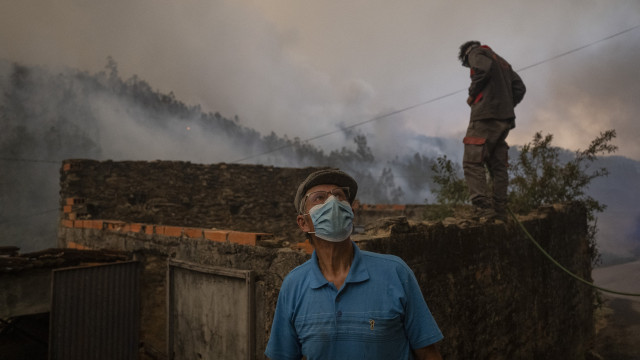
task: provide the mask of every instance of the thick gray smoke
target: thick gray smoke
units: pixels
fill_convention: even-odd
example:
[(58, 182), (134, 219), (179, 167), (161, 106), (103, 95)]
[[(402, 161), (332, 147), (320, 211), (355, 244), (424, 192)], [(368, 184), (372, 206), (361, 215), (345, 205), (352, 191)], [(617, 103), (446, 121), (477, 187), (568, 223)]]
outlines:
[[(521, 3), (505, 0), (494, 0), (490, 6), (479, 6), (476, 1), (440, 2), (371, 2), (367, 0), (302, 2), (289, 0), (258, 1), (186, 0), (176, 4), (150, 0), (95, 2), (33, 0), (8, 2), (0, 15), (0, 58), (28, 65), (46, 65), (54, 72), (66, 67), (94, 72), (102, 71), (108, 56), (113, 56), (124, 80), (136, 75), (156, 89), (192, 106), (201, 106), (204, 113), (218, 112), (265, 136), (271, 132), (290, 138), (309, 139), (332, 132), (309, 143), (327, 152), (353, 146), (354, 134), (364, 135), (376, 160), (375, 172), (379, 174), (393, 159), (418, 153), (428, 156), (445, 155), (460, 162), (460, 140), (467, 124), (468, 109), (464, 103), (468, 74), (456, 60), (457, 46), (468, 39), (485, 41), (517, 68), (539, 63), (521, 74), (529, 88), (526, 98), (517, 110), (518, 124), (508, 141), (515, 146), (529, 141), (536, 131), (555, 134), (555, 145), (570, 149), (582, 148), (602, 130), (617, 129), (619, 154), (640, 161), (640, 147), (637, 140), (640, 102), (636, 101), (640, 76), (635, 66), (640, 60), (640, 28), (550, 61), (555, 56), (640, 24), (640, 3), (636, 0), (596, 1), (571, 0), (560, 3), (549, 0)], [(23, 145), (23, 154), (43, 155), (53, 160), (74, 156), (104, 159), (169, 159), (208, 163), (240, 159), (260, 153), (264, 149), (230, 143), (226, 137), (212, 139), (198, 119), (164, 119), (161, 114), (150, 115), (125, 100), (100, 92), (88, 96), (85, 105), (92, 119), (78, 119), (73, 109), (55, 109), (61, 115), (36, 125), (25, 124), (24, 132), (47, 138), (52, 145), (58, 132), (75, 133), (82, 154), (69, 150), (70, 145), (51, 146), (34, 140)], [(396, 172), (394, 182), (406, 190), (404, 201), (417, 203), (429, 197), (428, 189), (410, 191), (409, 180)], [(251, 158), (246, 162), (271, 163), (281, 166), (307, 166), (275, 153)], [(64, 95), (64, 91), (52, 95), (45, 86), (32, 94), (44, 104)], [(369, 119), (424, 102), (429, 103), (375, 122)], [(44, 202), (27, 208), (48, 211), (48, 203)], [(362, 122), (367, 123), (345, 131), (336, 130)], [(12, 83), (5, 77), (0, 82), (3, 90)], [(431, 103), (427, 101), (451, 93), (456, 94)], [(2, 74), (10, 73), (10, 64), (4, 63)], [(28, 111), (47, 109), (47, 105), (38, 105)], [(69, 91), (76, 91), (77, 84), (69, 83)], [(40, 163), (40, 168), (56, 164)]]
[[(199, 106), (186, 106), (174, 97), (154, 91), (150, 84), (136, 77), (123, 81), (118, 75), (117, 63), (110, 58), (104, 71), (92, 74), (70, 69), (31, 67), (0, 61), (0, 87), (4, 95), (0, 102), (2, 119), (0, 135), (0, 161), (5, 164), (0, 189), (4, 205), (0, 211), (1, 241), (6, 244), (18, 245), (26, 251), (55, 246), (55, 231), (60, 205), (58, 195), (59, 168), (65, 158), (89, 158), (101, 160), (179, 160), (203, 163), (231, 162), (242, 159), (247, 163), (300, 167), (311, 166), (342, 166), (360, 174), (367, 185), (360, 193), (360, 200), (367, 203), (400, 202), (422, 203), (430, 196), (428, 176), (400, 171), (401, 177), (389, 169), (402, 167), (408, 156), (418, 154), (426, 160), (442, 155), (442, 150), (451, 147), (446, 140), (402, 135), (405, 140), (391, 149), (377, 148), (373, 151), (360, 131), (339, 129), (331, 136), (343, 138), (342, 146), (334, 149), (321, 148), (295, 140), (300, 145), (308, 146), (310, 157), (301, 157), (292, 146), (273, 152), (269, 151), (287, 144), (286, 136), (273, 133), (267, 137), (218, 114), (202, 113)], [(402, 194), (391, 197), (391, 192), (398, 187), (403, 188)], [(371, 137), (379, 143), (386, 141), (383, 137)], [(397, 124), (402, 118), (390, 118)]]
[[(511, 135), (512, 144), (523, 144), (538, 130), (554, 132), (558, 146), (576, 148), (605, 128), (617, 128), (621, 155), (640, 160), (640, 147), (629, 134), (637, 133), (637, 123), (632, 116), (640, 111), (637, 101), (627, 101), (629, 94), (635, 94), (640, 75), (633, 66), (640, 60), (639, 29), (549, 62), (544, 60), (640, 24), (640, 3), (636, 0), (596, 1), (571, 0), (560, 3), (549, 0), (521, 3), (505, 0), (493, 0), (490, 6), (478, 6), (476, 1), (440, 2), (383, 2), (326, 0), (321, 2), (232, 0), (185, 0), (178, 5), (150, 0), (114, 0), (108, 4), (37, 0), (8, 2), (0, 15), (0, 57), (33, 65), (58, 65), (98, 72), (109, 55), (118, 61), (124, 79), (136, 74), (166, 93), (173, 91), (179, 99), (209, 111), (238, 116), (240, 123), (266, 134), (272, 131), (304, 139), (335, 130), (337, 124), (354, 124), (393, 109), (399, 109), (466, 88), (468, 75), (456, 60), (457, 47), (469, 38), (487, 42), (518, 68), (543, 62), (522, 74), (530, 91), (518, 112), (519, 128)], [(428, 136), (459, 138), (465, 129), (468, 114), (463, 93), (402, 113), (402, 121), (382, 121), (390, 124), (375, 136), (391, 141), (401, 129)], [(320, 139), (323, 147), (340, 148), (345, 140), (339, 136)], [(362, 131), (372, 133), (380, 129), (364, 127)]]

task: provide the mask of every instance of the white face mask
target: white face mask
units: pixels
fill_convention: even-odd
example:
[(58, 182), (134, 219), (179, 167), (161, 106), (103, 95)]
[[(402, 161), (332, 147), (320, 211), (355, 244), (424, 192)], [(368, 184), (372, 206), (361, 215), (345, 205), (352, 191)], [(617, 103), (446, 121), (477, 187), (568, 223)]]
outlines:
[(354, 214), (348, 202), (336, 200), (338, 199), (331, 195), (328, 200), (323, 204), (316, 205), (309, 210), (309, 214), (312, 220), (315, 232), (310, 232), (315, 234), (318, 238), (332, 242), (340, 242), (345, 240), (351, 235), (353, 228), (353, 222)]

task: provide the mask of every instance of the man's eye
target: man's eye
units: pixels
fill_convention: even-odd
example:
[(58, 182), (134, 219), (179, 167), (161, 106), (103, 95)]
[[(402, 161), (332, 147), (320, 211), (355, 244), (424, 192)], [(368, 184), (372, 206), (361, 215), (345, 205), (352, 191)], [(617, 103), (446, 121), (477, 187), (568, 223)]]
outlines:
[(334, 189), (332, 192), (333, 194), (338, 200), (343, 201), (347, 200), (347, 194), (344, 189), (338, 188), (339, 189)]
[(327, 197), (325, 193), (315, 193), (312, 197), (311, 199), (313, 203), (317, 204), (318, 203), (324, 203)]

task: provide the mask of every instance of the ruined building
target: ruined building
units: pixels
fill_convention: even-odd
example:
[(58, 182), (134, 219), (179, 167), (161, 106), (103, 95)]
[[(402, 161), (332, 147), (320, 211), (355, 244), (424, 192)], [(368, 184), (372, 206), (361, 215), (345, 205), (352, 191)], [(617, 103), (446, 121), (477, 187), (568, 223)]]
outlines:
[[(79, 358), (98, 349), (110, 359), (262, 359), (281, 282), (289, 271), (309, 258), (311, 250), (295, 223), (295, 211), (292, 201), (298, 183), (316, 168), (293, 169), (264, 166), (221, 164), (205, 165), (182, 162), (127, 162), (68, 160), (61, 169), (59, 248), (99, 252), (111, 256), (110, 262), (89, 261), (54, 271), (43, 271), (44, 281), (52, 285), (39, 292), (39, 311), (50, 311), (49, 355), (53, 358)], [(430, 308), (446, 338), (438, 345), (445, 359), (583, 359), (594, 336), (593, 314), (594, 292), (555, 268), (514, 225), (423, 221), (421, 206), (356, 206), (357, 234), (351, 237), (361, 249), (398, 255), (413, 269)], [(585, 211), (580, 206), (568, 205), (545, 208), (519, 219), (556, 260), (582, 277), (590, 279), (591, 268)], [(11, 311), (9, 301), (0, 295), (0, 305)], [(3, 283), (16, 273), (0, 272)]]

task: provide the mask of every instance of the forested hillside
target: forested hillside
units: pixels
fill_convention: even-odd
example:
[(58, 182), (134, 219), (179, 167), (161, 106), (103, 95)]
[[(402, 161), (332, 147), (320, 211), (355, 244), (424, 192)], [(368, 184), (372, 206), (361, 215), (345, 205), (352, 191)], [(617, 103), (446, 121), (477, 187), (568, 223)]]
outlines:
[[(252, 163), (288, 167), (325, 166), (338, 167), (351, 173), (360, 183), (359, 199), (365, 203), (400, 203), (421, 204), (434, 201), (431, 167), (439, 156), (445, 155), (459, 164), (462, 148), (460, 139), (447, 139), (414, 135), (410, 138), (398, 139), (394, 144), (375, 147), (370, 140), (372, 135), (353, 129), (336, 128), (337, 136), (344, 140), (343, 145), (332, 149), (322, 149), (312, 141), (287, 137), (286, 129), (264, 134), (242, 125), (242, 120), (230, 114), (203, 111), (199, 105), (186, 104), (175, 97), (173, 93), (164, 94), (137, 76), (126, 79), (120, 78), (115, 60), (109, 58), (103, 71), (93, 74), (73, 69), (53, 69), (19, 64), (0, 60), (0, 163), (2, 167), (0, 174), (0, 245), (17, 245), (25, 252), (55, 246), (58, 212), (59, 173), (62, 159), (85, 158), (101, 160), (177, 160), (198, 163)], [(637, 240), (639, 217), (636, 204), (640, 201), (636, 184), (640, 183), (640, 166), (637, 161), (614, 157), (599, 160), (605, 167), (609, 166), (611, 175), (594, 183), (592, 196), (607, 204), (615, 215), (600, 223), (607, 237), (614, 236), (626, 244), (625, 255)]]
[[(125, 80), (119, 77), (116, 63), (109, 58), (104, 71), (95, 74), (69, 69), (55, 70), (0, 61), (0, 87), (2, 94), (0, 105), (0, 159), (3, 168), (0, 183), (2, 206), (0, 210), (0, 245), (18, 245), (27, 251), (55, 245), (55, 232), (57, 224), (59, 171), (62, 159), (85, 158), (104, 160), (177, 160), (201, 163), (233, 162), (266, 164), (285, 167), (328, 166), (340, 167), (352, 173), (361, 184), (360, 200), (369, 203), (424, 203), (429, 194), (432, 157), (417, 152), (407, 155), (398, 154), (385, 161), (377, 160), (368, 145), (366, 136), (353, 131), (342, 135), (348, 139), (341, 148), (325, 150), (296, 138), (292, 139), (274, 132), (264, 135), (242, 125), (237, 117), (230, 119), (218, 113), (204, 113), (198, 105), (188, 105), (175, 98), (174, 93), (164, 94), (153, 89), (151, 85), (135, 76)], [(418, 141), (433, 141), (435, 151), (444, 140), (424, 138)]]

